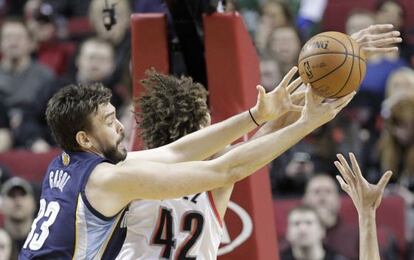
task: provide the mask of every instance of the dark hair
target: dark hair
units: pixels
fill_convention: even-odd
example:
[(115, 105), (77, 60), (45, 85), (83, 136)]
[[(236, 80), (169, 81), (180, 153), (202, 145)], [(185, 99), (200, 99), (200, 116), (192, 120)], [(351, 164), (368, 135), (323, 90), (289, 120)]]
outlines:
[(206, 102), (208, 93), (202, 85), (194, 82), (191, 78), (187, 77), (178, 78), (158, 73), (154, 70), (150, 70), (146, 72), (147, 78), (141, 81), (146, 91), (138, 100), (139, 111), (136, 115), (137, 122), (141, 132), (141, 136), (146, 148), (153, 148), (168, 144), (188, 134), (200, 129), (200, 125), (206, 124), (208, 109)]
[(46, 116), (47, 122), (58, 145), (67, 152), (79, 151), (79, 146), (76, 140), (76, 133), (83, 130), (85, 131), (91, 129), (90, 121), (90, 117), (92, 114), (97, 112), (98, 106), (109, 102), (112, 95), (110, 89), (106, 88), (100, 83), (70, 85), (61, 89), (49, 100), (46, 112)]

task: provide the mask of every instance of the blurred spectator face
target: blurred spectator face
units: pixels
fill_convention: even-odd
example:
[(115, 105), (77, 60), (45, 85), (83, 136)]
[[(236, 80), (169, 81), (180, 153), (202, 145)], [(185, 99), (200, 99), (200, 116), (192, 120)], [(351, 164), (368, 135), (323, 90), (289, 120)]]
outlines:
[(317, 213), (311, 210), (294, 209), (288, 216), (287, 239), (292, 247), (309, 248), (317, 244), (321, 244), (323, 239), (325, 235), (325, 231), (318, 218)]
[(299, 52), (301, 48), (301, 44), (298, 35), (295, 30), (291, 27), (282, 27), (275, 29), (271, 37), (270, 42), (270, 49), (278, 61), (284, 64), (297, 63)]
[(101, 81), (105, 79), (110, 76), (113, 70), (114, 66), (114, 55), (112, 47), (108, 43), (93, 41), (87, 41), (82, 45), (79, 56), (77, 61), (78, 69), (78, 77), (81, 82), (94, 82)]
[(348, 35), (350, 35), (359, 31), (371, 25), (375, 24), (375, 19), (374, 15), (367, 11), (368, 12), (363, 12), (355, 13), (350, 16), (349, 17), (346, 22), (346, 31)]
[(401, 68), (391, 74), (387, 82), (386, 88), (386, 92), (387, 96), (388, 97), (400, 94), (405, 94), (414, 93), (414, 70), (410, 68)]
[(12, 241), (9, 235), (4, 229), (0, 229), (0, 260), (8, 260), (11, 258), (12, 248)]
[(104, 27), (103, 20), (103, 15), (102, 11), (105, 7), (105, 1), (99, 0), (93, 0), (90, 5), (89, 18), (93, 27), (100, 38), (106, 39), (113, 44), (116, 45), (121, 42), (125, 35), (129, 27), (130, 17), (131, 12), (129, 4), (127, 0), (123, 0), (117, 1), (113, 0), (109, 0), (110, 5), (116, 3), (115, 14), (116, 20), (116, 24), (109, 31)]
[(22, 23), (18, 22), (5, 22), (1, 30), (1, 51), (4, 58), (9, 60), (14, 59), (18, 59), (29, 56), (32, 50), (32, 46), (30, 37), (26, 28)]
[(397, 3), (393, 1), (385, 1), (379, 8), (377, 12), (377, 23), (384, 24), (393, 24), (394, 26), (397, 30), (401, 28), (403, 24), (403, 10), (401, 6)]
[(305, 204), (314, 207), (318, 213), (321, 220), (326, 227), (329, 227), (335, 224), (338, 212), (340, 208), (340, 201), (338, 189), (334, 181), (330, 176), (324, 175), (319, 175), (312, 178), (307, 185), (305, 193), (304, 200)]
[(268, 59), (260, 61), (261, 85), (268, 91), (270, 91), (274, 89), (280, 82), (282, 78), (278, 63), (275, 60)]
[(37, 42), (45, 42), (54, 38), (56, 30), (54, 22), (54, 12), (53, 8), (50, 4), (44, 3), (43, 4), (38, 0), (29, 0), (25, 5), (25, 14), (26, 22), (28, 29), (33, 37)]
[(263, 22), (269, 23), (268, 24), (272, 27), (270, 28), (275, 28), (288, 25), (290, 21), (285, 9), (283, 7), (281, 3), (275, 2), (266, 2), (262, 9), (262, 16)]
[(394, 96), (390, 110), (391, 110), (391, 115), (387, 119), (386, 123), (391, 133), (397, 140), (397, 141), (401, 146), (406, 147), (413, 145), (414, 141), (414, 131), (413, 133), (414, 125), (414, 96), (407, 96), (407, 94), (400, 93), (399, 95)]
[(32, 218), (35, 210), (35, 203), (33, 195), (21, 187), (14, 187), (4, 196), (3, 203), (3, 211), (6, 217), (16, 222), (27, 220), (28, 218)]

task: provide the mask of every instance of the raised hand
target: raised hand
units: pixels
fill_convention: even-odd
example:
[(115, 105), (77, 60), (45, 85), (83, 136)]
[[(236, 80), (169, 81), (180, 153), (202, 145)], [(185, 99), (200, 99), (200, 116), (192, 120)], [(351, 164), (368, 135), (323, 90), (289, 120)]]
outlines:
[(368, 183), (362, 174), (356, 159), (353, 153), (350, 153), (349, 157), (351, 162), (351, 168), (344, 156), (340, 154), (337, 155), (338, 161), (335, 161), (335, 165), (339, 171), (341, 175), (336, 177), (340, 184), (342, 189), (350, 196), (359, 214), (362, 215), (368, 211), (375, 211), (380, 204), (383, 192), (392, 175), (392, 171), (387, 171), (376, 185)]
[(312, 128), (316, 128), (326, 123), (334, 118), (352, 99), (356, 93), (355, 91), (343, 97), (325, 102), (323, 97), (321, 97), (315, 94), (309, 84), (308, 88), (305, 94), (305, 103), (304, 108), (302, 111), (301, 118), (298, 120), (303, 120), (312, 126)]
[(295, 80), (289, 84), (293, 77), (297, 71), (297, 67), (293, 67), (285, 76), (278, 86), (275, 89), (268, 93), (265, 93), (265, 89), (261, 86), (257, 86), (258, 93), (257, 102), (255, 106), (251, 110), (256, 121), (261, 123), (279, 118), (286, 113), (290, 111), (301, 111), (303, 107), (299, 105), (294, 104), (292, 98), (292, 94), (296, 88), (298, 88), (302, 82), (300, 77)]
[(393, 25), (389, 24), (380, 24), (376, 25), (372, 25), (353, 34), (351, 36), (362, 48), (366, 53), (368, 55), (379, 53), (384, 53), (398, 50), (398, 47), (392, 46), (394, 44), (399, 43), (403, 40), (400, 36), (400, 32), (393, 30)]

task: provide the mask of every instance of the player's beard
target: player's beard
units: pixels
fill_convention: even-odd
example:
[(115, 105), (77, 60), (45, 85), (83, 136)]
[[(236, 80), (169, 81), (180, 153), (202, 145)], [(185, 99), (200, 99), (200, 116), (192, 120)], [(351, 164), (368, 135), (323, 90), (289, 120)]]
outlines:
[(111, 161), (112, 163), (116, 164), (121, 161), (125, 160), (125, 159), (127, 156), (127, 151), (125, 147), (122, 147), (121, 151), (120, 149), (119, 151), (119, 147), (125, 136), (124, 133), (122, 133), (120, 138), (117, 142), (116, 145), (104, 150), (103, 153), (104, 157)]

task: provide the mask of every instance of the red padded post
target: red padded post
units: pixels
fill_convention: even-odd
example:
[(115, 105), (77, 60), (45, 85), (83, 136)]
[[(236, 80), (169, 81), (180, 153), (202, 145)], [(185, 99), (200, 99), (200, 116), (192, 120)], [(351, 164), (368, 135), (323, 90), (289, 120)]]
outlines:
[[(227, 13), (225, 14), (215, 14), (204, 17), (204, 23), (208, 87), (210, 94), (210, 102), (213, 122), (220, 121), (238, 113), (245, 111), (255, 104), (257, 95), (255, 86), (260, 82), (259, 61), (250, 37), (239, 14), (235, 13)], [(228, 259), (278, 259), (278, 249), (276, 237), (271, 191), (267, 169), (262, 169), (254, 175), (236, 185), (231, 199), (232, 201), (225, 217), (226, 231), (219, 252), (221, 260)]]
[[(168, 74), (169, 72), (168, 43), (166, 18), (164, 14), (160, 13), (131, 14), (131, 31), (132, 49), (131, 49), (133, 89), (133, 96), (138, 98), (142, 90), (141, 82), (139, 81), (145, 77), (145, 71), (153, 66), (158, 72)], [(137, 138), (138, 134), (134, 132), (134, 143), (132, 149), (137, 150), (141, 148), (142, 146), (139, 139)]]

